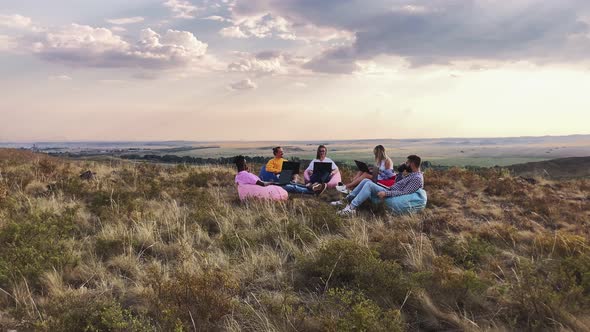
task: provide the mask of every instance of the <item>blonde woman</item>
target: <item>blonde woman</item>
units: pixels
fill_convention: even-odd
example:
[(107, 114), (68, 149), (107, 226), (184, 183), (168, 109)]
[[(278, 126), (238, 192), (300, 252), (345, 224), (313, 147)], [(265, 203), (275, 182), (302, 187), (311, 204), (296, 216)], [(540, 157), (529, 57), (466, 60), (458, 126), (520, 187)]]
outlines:
[(359, 183), (365, 179), (371, 179), (375, 182), (381, 183), (387, 186), (392, 186), (395, 182), (395, 174), (393, 170), (393, 163), (390, 157), (387, 156), (385, 149), (382, 145), (376, 145), (373, 151), (375, 158), (375, 166), (370, 168), (371, 173), (359, 171), (353, 178), (352, 181), (346, 184), (342, 184), (336, 187), (337, 190), (343, 193), (348, 194), (350, 190), (354, 189)]

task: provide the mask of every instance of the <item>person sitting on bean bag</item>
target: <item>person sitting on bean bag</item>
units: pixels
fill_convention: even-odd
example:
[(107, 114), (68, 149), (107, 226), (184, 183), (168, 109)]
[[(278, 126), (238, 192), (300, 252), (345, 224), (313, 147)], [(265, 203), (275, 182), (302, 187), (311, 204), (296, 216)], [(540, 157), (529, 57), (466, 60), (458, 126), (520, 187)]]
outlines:
[(250, 198), (256, 198), (274, 200), (288, 200), (288, 195), (287, 191), (279, 186), (271, 186), (272, 183), (264, 182), (257, 176), (249, 172), (249, 168), (244, 156), (238, 156), (234, 159), (238, 172), (235, 178), (235, 182), (238, 187), (238, 193), (241, 201)]
[[(304, 176), (308, 186), (315, 189), (321, 184), (325, 183), (332, 188), (336, 186), (339, 181), (340, 175), (339, 170), (337, 166), (334, 161), (327, 157), (327, 148), (323, 145), (319, 145), (317, 149), (316, 155), (316, 159), (312, 160), (307, 168), (304, 173)], [(331, 172), (323, 173), (314, 172), (314, 163), (316, 162), (332, 163)]]
[[(398, 168), (398, 173), (395, 184), (388, 190), (376, 184), (368, 179), (363, 180), (346, 198), (349, 203), (344, 209), (338, 212), (339, 215), (354, 215), (358, 207), (365, 201), (369, 199), (374, 203), (379, 203), (382, 199), (388, 208), (394, 213), (401, 214), (418, 211), (425, 208), (427, 201), (427, 195), (423, 188), (424, 184), (423, 174), (420, 169), (421, 162), (421, 158), (415, 155), (409, 155), (406, 162)], [(339, 205), (340, 201), (330, 203), (333, 205)], [(402, 175), (405, 171), (407, 175)]]
[(284, 153), (282, 147), (278, 146), (272, 149), (274, 158), (268, 161), (266, 165), (261, 168), (260, 174), (260, 178), (264, 181), (278, 182), (278, 176), (282, 169), (283, 162), (287, 160), (282, 157)]
[(376, 145), (373, 151), (375, 158), (375, 167), (369, 167), (370, 172), (366, 172), (358, 171), (350, 183), (345, 184), (341, 183), (335, 189), (345, 194), (347, 194), (359, 184), (363, 179), (371, 179), (375, 182), (380, 183), (386, 186), (391, 187), (395, 182), (395, 174), (393, 170), (393, 163), (390, 157), (386, 153), (383, 145)]

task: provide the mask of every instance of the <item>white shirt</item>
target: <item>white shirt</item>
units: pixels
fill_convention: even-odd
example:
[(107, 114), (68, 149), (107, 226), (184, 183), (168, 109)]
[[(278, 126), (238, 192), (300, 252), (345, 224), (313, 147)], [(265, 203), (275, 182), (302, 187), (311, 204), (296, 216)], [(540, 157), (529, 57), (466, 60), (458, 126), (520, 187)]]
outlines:
[(324, 160), (314, 159), (312, 160), (306, 170), (307, 172), (308, 170), (313, 171), (314, 167), (314, 163), (317, 162), (332, 163), (332, 171), (333, 171), (339, 168), (337, 166), (331, 159), (326, 157)]

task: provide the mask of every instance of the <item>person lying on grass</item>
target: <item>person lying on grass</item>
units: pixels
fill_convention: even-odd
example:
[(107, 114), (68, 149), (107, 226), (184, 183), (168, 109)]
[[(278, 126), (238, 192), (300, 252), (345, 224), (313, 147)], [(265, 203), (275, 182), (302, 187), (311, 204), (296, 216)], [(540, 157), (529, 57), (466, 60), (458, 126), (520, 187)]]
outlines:
[(391, 187), (395, 182), (395, 174), (393, 170), (393, 163), (390, 157), (386, 153), (383, 145), (376, 145), (373, 151), (375, 158), (375, 167), (369, 167), (369, 172), (358, 171), (350, 182), (346, 184), (341, 183), (335, 188), (340, 192), (346, 194), (350, 193), (350, 190), (354, 189), (363, 179), (371, 179), (375, 182), (381, 183), (386, 186)]
[[(239, 185), (246, 185), (248, 184), (253, 185), (253, 184), (261, 186), (275, 185), (279, 185), (278, 183), (268, 182), (263, 181), (257, 176), (249, 172), (249, 168), (246, 161), (245, 157), (240, 155), (236, 157), (234, 161), (236, 165), (238, 173), (235, 178), (235, 182)], [(285, 185), (280, 186), (290, 193), (313, 194), (319, 195), (324, 192), (326, 188), (326, 184), (322, 184), (311, 189), (303, 185), (292, 182)]]
[[(427, 200), (427, 195), (423, 188), (424, 184), (423, 174), (420, 169), (421, 162), (421, 158), (415, 155), (411, 155), (407, 157), (407, 161), (398, 168), (398, 172), (395, 183), (389, 190), (373, 182), (369, 179), (364, 179), (346, 198), (348, 203), (344, 209), (338, 211), (338, 214), (343, 216), (354, 215), (358, 207), (364, 202), (369, 199), (374, 203), (378, 203), (383, 200), (385, 204), (392, 212), (399, 214), (418, 211), (425, 208)], [(331, 203), (333, 205), (337, 205), (342, 204), (339, 200)]]

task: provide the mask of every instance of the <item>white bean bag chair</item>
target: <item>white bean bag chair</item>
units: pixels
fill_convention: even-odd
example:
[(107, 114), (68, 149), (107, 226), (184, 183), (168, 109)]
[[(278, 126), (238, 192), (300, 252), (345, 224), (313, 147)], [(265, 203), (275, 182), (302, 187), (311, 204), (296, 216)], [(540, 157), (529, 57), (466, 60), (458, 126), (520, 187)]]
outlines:
[(245, 184), (247, 185), (238, 185), (238, 192), (239, 198), (243, 201), (247, 199), (258, 199), (278, 201), (283, 201), (288, 199), (288, 194), (286, 190), (279, 186), (274, 185), (263, 187), (264, 186)]

